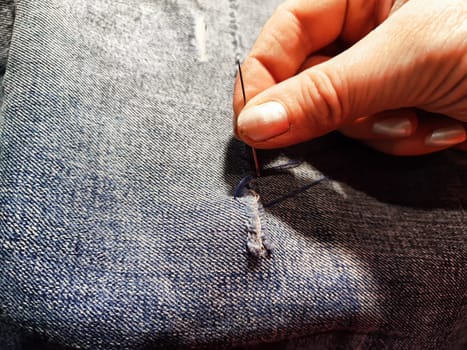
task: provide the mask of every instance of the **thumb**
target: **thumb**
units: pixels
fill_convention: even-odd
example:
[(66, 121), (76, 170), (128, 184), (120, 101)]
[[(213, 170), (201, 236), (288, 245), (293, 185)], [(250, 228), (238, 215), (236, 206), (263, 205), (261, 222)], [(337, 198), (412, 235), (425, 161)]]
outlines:
[[(407, 4), (360, 41), (349, 49), (327, 61), (306, 70), (297, 75), (267, 89), (252, 98), (238, 116), (236, 132), (243, 141), (257, 148), (271, 148), (282, 147), (312, 139), (339, 128), (343, 124), (362, 115), (371, 115), (386, 110), (415, 106), (420, 95), (416, 92), (424, 89), (416, 77), (423, 73), (423, 66), (421, 56), (427, 53), (427, 46), (419, 42), (420, 36), (416, 34), (421, 24), (414, 23), (410, 8), (405, 11)], [(430, 81), (425, 76), (423, 81)]]

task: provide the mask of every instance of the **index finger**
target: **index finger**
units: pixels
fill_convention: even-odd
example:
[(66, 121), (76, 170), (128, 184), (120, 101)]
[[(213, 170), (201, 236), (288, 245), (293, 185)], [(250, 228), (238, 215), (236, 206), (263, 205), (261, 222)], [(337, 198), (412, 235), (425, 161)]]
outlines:
[[(265, 89), (294, 75), (309, 54), (322, 48), (336, 40), (339, 36), (345, 21), (347, 0), (322, 0), (318, 1), (302, 0), (289, 0), (279, 6), (265, 25), (251, 51), (242, 66), (246, 97), (247, 101)], [(239, 79), (237, 75), (234, 90), (234, 98), (233, 105), (236, 116), (243, 107), (243, 101)]]

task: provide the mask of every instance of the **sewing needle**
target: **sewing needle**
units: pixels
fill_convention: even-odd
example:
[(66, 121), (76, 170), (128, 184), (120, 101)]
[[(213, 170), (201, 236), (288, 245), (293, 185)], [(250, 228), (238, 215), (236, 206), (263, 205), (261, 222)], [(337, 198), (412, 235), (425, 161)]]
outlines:
[[(241, 65), (239, 60), (237, 60), (237, 64), (239, 73), (241, 86), (243, 98), (244, 106), (246, 105), (246, 96), (244, 86), (243, 76), (242, 74)], [(257, 177), (261, 177), (259, 163), (256, 151), (257, 150), (253, 147), (251, 147), (252, 151), (253, 158), (255, 166), (256, 173)]]

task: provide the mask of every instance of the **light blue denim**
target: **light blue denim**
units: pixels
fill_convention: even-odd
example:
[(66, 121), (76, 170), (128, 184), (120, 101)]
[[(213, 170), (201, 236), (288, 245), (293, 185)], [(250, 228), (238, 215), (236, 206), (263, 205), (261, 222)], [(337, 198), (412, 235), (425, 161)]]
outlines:
[[(286, 150), (259, 152), (264, 177), (240, 183), (244, 177), (253, 173), (250, 149), (232, 137), (231, 98), (236, 59), (245, 56), (262, 26), (279, 1), (216, 0), (22, 0), (1, 2), (1, 61), (6, 63), (0, 121), (0, 349), (93, 349), (224, 348), (245, 346), (268, 349), (464, 349), (467, 343), (466, 292), (467, 157), (454, 151), (418, 158), (395, 158), (380, 154), (336, 134)], [(256, 78), (245, 76), (245, 85)]]

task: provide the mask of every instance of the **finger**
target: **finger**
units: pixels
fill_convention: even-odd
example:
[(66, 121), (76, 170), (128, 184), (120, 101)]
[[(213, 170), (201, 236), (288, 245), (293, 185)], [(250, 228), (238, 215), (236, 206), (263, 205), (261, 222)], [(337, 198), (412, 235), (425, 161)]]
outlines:
[(299, 73), (308, 69), (312, 67), (322, 63), (332, 58), (329, 56), (321, 55), (317, 54), (319, 55), (313, 55), (307, 58), (305, 62), (302, 64), (298, 70), (298, 74)]
[[(372, 116), (359, 118), (345, 125), (338, 130), (348, 137), (352, 138), (369, 140), (388, 139), (407, 137), (414, 133), (417, 127), (418, 121), (416, 112), (412, 109), (400, 109), (402, 110), (385, 111)], [(329, 60), (332, 57), (321, 55), (313, 55), (308, 58), (302, 66), (299, 71), (302, 71)]]
[[(326, 55), (334, 54), (338, 46), (335, 40), (340, 37), (348, 44), (352, 44), (359, 40), (380, 23), (388, 16), (394, 0), (322, 0), (318, 1), (300, 0), (288, 0), (278, 7), (270, 19), (265, 25), (242, 67), (245, 77), (255, 77), (247, 81), (246, 88), (247, 101), (265, 89), (294, 75), (307, 56), (323, 48)], [(243, 107), (238, 75), (235, 84), (233, 107), (236, 117)]]
[[(459, 150), (467, 152), (467, 142), (464, 142), (459, 144), (454, 147), (455, 148)], [(467, 123), (463, 123), (464, 128), (467, 130)]]
[[(346, 0), (323, 0), (319, 1), (299, 0), (289, 0), (280, 5), (265, 25), (246, 60), (242, 65), (246, 96), (248, 101), (259, 92), (294, 75), (308, 55), (335, 41), (339, 36), (344, 23), (346, 11)], [(244, 108), (238, 75), (235, 83), (233, 107), (236, 115)]]
[(467, 138), (465, 127), (460, 123), (454, 120), (446, 118), (436, 119), (420, 120), (416, 133), (407, 138), (396, 140), (369, 140), (365, 142), (369, 146), (385, 153), (402, 156), (407, 156), (427, 154), (446, 149), (465, 142)]
[[(415, 93), (422, 88), (418, 85), (417, 74), (409, 70), (413, 69), (413, 61), (420, 55), (425, 55), (425, 49), (418, 51), (413, 48), (420, 47), (412, 32), (417, 32), (417, 24), (412, 24), (414, 11), (418, 11), (418, 7), (412, 8), (409, 2), (402, 8), (355, 45), (333, 58), (269, 88), (251, 99), (237, 119), (237, 134), (245, 142), (257, 148), (273, 148), (282, 147), (301, 142), (323, 135), (362, 115), (372, 115), (383, 111), (403, 108), (417, 105), (420, 94)], [(403, 40), (399, 29), (406, 26)]]
[(386, 111), (372, 116), (359, 118), (345, 125), (339, 129), (340, 132), (349, 137), (358, 139), (369, 140), (378, 140), (404, 138), (413, 134), (417, 128), (418, 120), (416, 112), (410, 109), (401, 109), (403, 110)]

